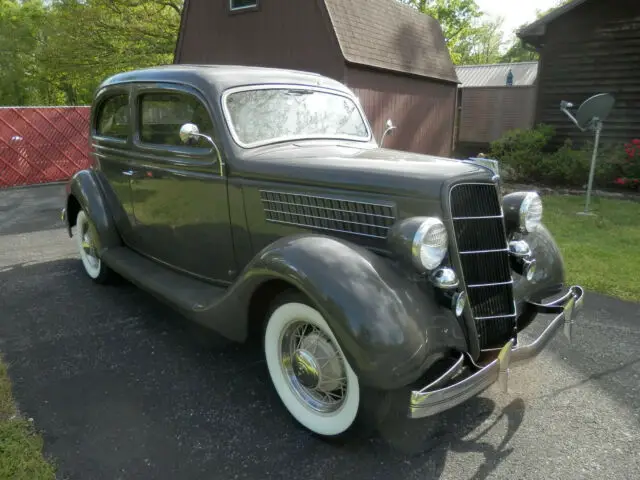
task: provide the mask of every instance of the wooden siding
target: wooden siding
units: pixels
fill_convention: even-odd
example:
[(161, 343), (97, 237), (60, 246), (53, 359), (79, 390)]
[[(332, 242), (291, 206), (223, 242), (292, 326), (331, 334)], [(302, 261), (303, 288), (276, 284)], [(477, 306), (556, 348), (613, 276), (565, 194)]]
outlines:
[(317, 1), (268, 0), (260, 2), (259, 9), (238, 13), (229, 13), (227, 0), (187, 0), (175, 62), (185, 64), (233, 64), (297, 69), (319, 73), (338, 80), (342, 78), (344, 61), (326, 12)]
[(489, 143), (499, 138), (508, 131), (514, 129), (525, 129), (533, 126), (536, 97), (536, 87), (532, 86), (512, 87), (493, 87), (461, 88), (461, 102), (458, 138), (458, 142), (475, 143)]
[(372, 125), (376, 137), (379, 141), (387, 119), (391, 118), (398, 128), (393, 135), (386, 138), (384, 146), (419, 153), (447, 156), (451, 154), (457, 90), (456, 84), (432, 81), (351, 66), (345, 68), (345, 82), (358, 97)]
[(542, 52), (541, 66), (538, 76), (539, 92), (536, 110), (536, 121), (553, 125), (558, 133), (554, 142), (557, 146), (566, 138), (570, 137), (579, 144), (594, 137), (592, 132), (581, 133), (559, 109), (560, 100), (566, 100), (578, 105), (594, 94), (606, 92), (614, 95), (616, 103), (611, 115), (606, 121), (602, 136), (604, 142), (627, 142), (632, 138), (640, 137), (640, 2), (636, 0), (589, 1), (548, 24)]

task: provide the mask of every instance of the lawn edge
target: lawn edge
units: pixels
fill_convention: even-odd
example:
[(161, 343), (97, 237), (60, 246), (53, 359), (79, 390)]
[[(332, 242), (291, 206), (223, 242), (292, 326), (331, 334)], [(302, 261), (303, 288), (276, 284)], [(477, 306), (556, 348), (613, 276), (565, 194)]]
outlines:
[(31, 418), (27, 419), (21, 412), (13, 395), (13, 387), (9, 372), (9, 367), (0, 351), (0, 453), (0, 475), (11, 473), (11, 478), (16, 480), (23, 479), (33, 480), (56, 479), (56, 468), (55, 461), (44, 454), (44, 441), (42, 436), (37, 430)]

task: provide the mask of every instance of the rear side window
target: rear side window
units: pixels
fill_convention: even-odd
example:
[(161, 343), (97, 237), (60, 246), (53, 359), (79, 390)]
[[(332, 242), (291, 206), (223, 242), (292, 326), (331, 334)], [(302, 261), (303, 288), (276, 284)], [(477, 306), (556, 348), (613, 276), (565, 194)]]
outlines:
[[(186, 123), (193, 123), (198, 126), (200, 132), (213, 137), (213, 123), (204, 105), (196, 98), (188, 94), (176, 93), (154, 93), (141, 94), (140, 101), (140, 138), (143, 143), (171, 146), (184, 146), (179, 136), (180, 127)], [(189, 145), (198, 148), (211, 148), (210, 144), (204, 139), (200, 139), (197, 143)]]
[(119, 94), (111, 97), (104, 101), (99, 108), (97, 119), (96, 131), (97, 135), (107, 137), (118, 139), (127, 139), (129, 131), (129, 112), (128, 105), (129, 99), (127, 94)]

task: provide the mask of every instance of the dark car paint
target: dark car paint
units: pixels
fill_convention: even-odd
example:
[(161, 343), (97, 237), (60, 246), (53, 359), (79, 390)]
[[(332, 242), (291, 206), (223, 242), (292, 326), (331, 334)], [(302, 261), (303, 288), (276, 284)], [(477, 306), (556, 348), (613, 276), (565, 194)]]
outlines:
[(66, 207), (68, 227), (71, 235), (71, 226), (75, 225), (76, 217), (68, 213), (76, 213), (70, 203), (75, 199), (86, 213), (90, 220), (90, 225), (97, 232), (96, 245), (99, 252), (110, 248), (121, 246), (122, 242), (120, 235), (116, 227), (115, 222), (105, 201), (105, 196), (103, 191), (99, 174), (92, 170), (88, 169), (79, 171), (73, 176), (67, 187), (67, 202)]
[(523, 239), (528, 243), (536, 260), (536, 269), (533, 281), (528, 281), (523, 277), (514, 273), (514, 294), (517, 301), (518, 311), (522, 310), (522, 305), (529, 300), (540, 302), (543, 298), (557, 294), (562, 290), (565, 282), (565, 271), (561, 253), (557, 244), (548, 230), (544, 225), (539, 225), (534, 232), (516, 235), (513, 238)]
[[(178, 151), (175, 155), (171, 173), (188, 177), (205, 185), (216, 172), (226, 188), (227, 210), (222, 221), (226, 226), (191, 221), (184, 238), (214, 227), (214, 233), (196, 253), (206, 256), (209, 242), (211, 259), (219, 258), (217, 244), (221, 241), (223, 260), (236, 262), (216, 271), (217, 276), (199, 275), (206, 281), (229, 286), (196, 306), (181, 308), (184, 314), (239, 342), (247, 338), (248, 307), (256, 290), (268, 280), (281, 279), (303, 291), (327, 319), (364, 385), (393, 388), (415, 381), (441, 355), (451, 351), (468, 351), (475, 359), (480, 353), (476, 336), (468, 337), (461, 325), (474, 329), (468, 306), (462, 323), (445, 307), (439, 304), (428, 282), (409, 267), (384, 257), (394, 253), (387, 242), (353, 242), (337, 236), (316, 235), (305, 227), (276, 225), (265, 221), (259, 191), (265, 189), (338, 196), (347, 199), (392, 202), (398, 220), (416, 216), (438, 215), (448, 223), (448, 199), (444, 193), (452, 185), (459, 182), (493, 183), (492, 173), (484, 167), (468, 163), (378, 148), (375, 143), (315, 140), (292, 142), (249, 150), (240, 149), (231, 139), (215, 99), (228, 86), (265, 81), (259, 68), (242, 77), (233, 66), (204, 74), (196, 67), (172, 67), (118, 75), (105, 82), (97, 97), (123, 82), (171, 82), (176, 87), (194, 91), (205, 100), (217, 131), (217, 141), (224, 165), (192, 166)], [(119, 200), (111, 187), (100, 188), (104, 158), (99, 152), (110, 141), (93, 137), (97, 152), (94, 170), (80, 172), (72, 179), (70, 191), (87, 211), (102, 240), (102, 250), (119, 246), (121, 225), (126, 229), (130, 211), (117, 205)], [(539, 259), (535, 284), (514, 275), (517, 304), (563, 283), (562, 259), (548, 231), (543, 228), (527, 237)], [(136, 160), (140, 147), (131, 121), (132, 135), (123, 145), (131, 151), (127, 165), (159, 176), (171, 169), (156, 160)], [(320, 77), (275, 71), (266, 76), (279, 83), (312, 82), (343, 90), (343, 85)], [(181, 256), (187, 260), (196, 252), (188, 247), (177, 250), (178, 268)], [(144, 248), (136, 248), (134, 234), (128, 246), (148, 255)], [(158, 231), (158, 238), (170, 238), (170, 229)], [(143, 271), (134, 279), (144, 287), (145, 280)]]
[[(384, 388), (396, 388), (416, 380), (432, 362), (452, 351), (465, 351), (466, 339), (460, 326), (450, 310), (433, 302), (412, 277), (384, 258), (368, 250), (343, 240), (322, 235), (306, 234), (280, 238), (256, 255), (226, 295), (238, 306), (248, 306), (253, 293), (260, 284), (275, 278), (285, 281), (304, 293), (330, 323), (345, 353), (364, 384)], [(217, 308), (201, 312), (209, 318), (203, 322), (211, 325), (221, 321), (246, 317), (247, 311), (233, 312), (226, 310), (227, 316), (219, 315)]]
[(261, 180), (283, 181), (304, 187), (309, 186), (341, 190), (349, 190), (382, 197), (417, 197), (439, 201), (440, 191), (443, 181), (454, 178), (459, 179), (463, 177), (468, 181), (491, 181), (492, 174), (482, 167), (477, 165), (424, 155), (378, 148), (336, 145), (336, 142), (325, 142), (309, 141), (309, 146), (303, 141), (265, 148), (253, 155), (247, 155), (233, 160), (232, 174), (248, 178), (255, 178)]

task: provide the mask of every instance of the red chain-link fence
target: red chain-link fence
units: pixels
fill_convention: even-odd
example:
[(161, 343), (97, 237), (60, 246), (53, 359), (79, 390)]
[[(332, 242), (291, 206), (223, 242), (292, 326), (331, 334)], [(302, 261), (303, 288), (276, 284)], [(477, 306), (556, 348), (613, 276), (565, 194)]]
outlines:
[(90, 107), (0, 107), (0, 188), (60, 181), (68, 179), (77, 171), (89, 166), (88, 147), (89, 119)]

